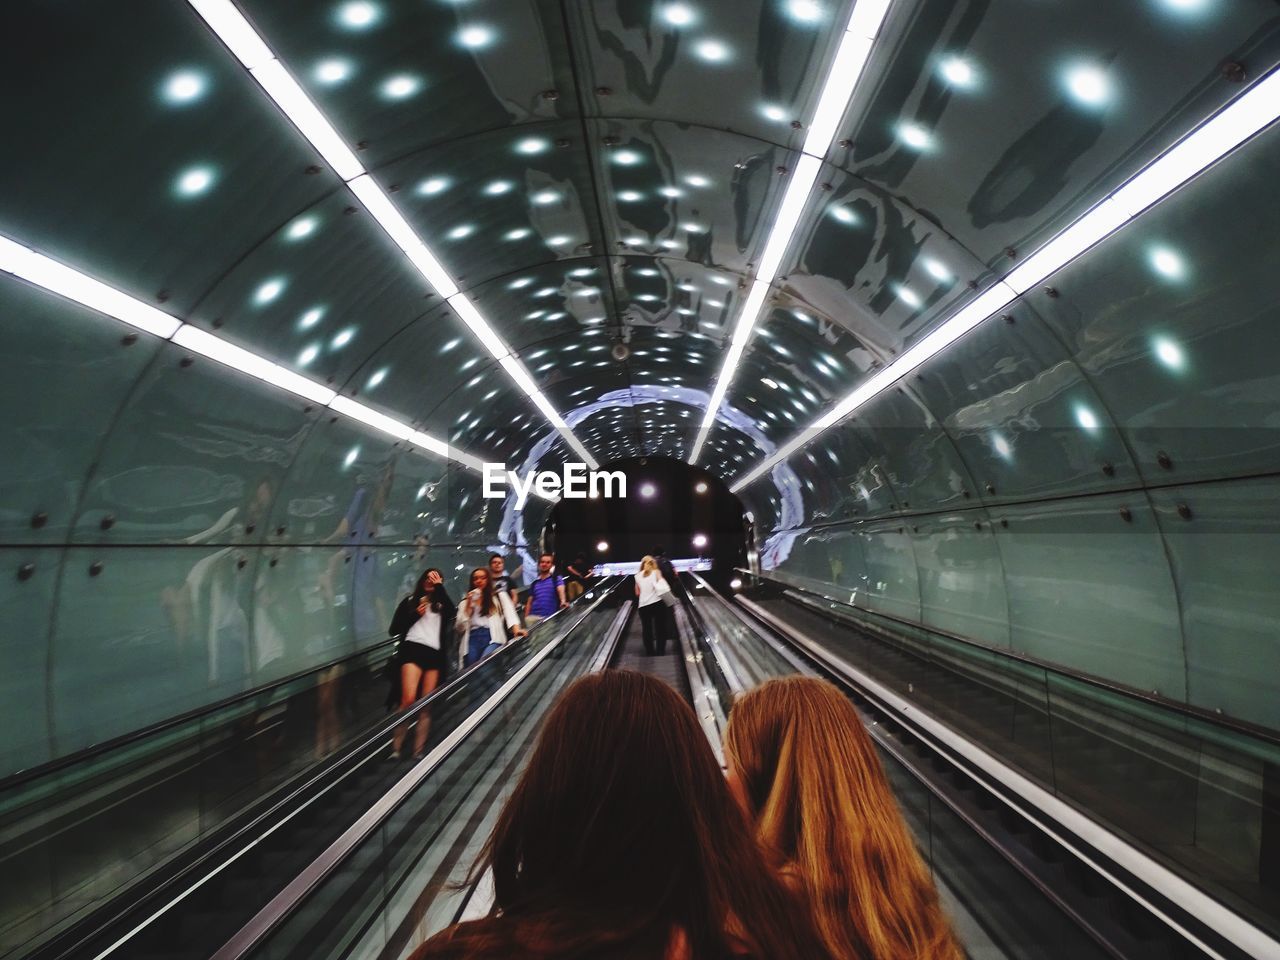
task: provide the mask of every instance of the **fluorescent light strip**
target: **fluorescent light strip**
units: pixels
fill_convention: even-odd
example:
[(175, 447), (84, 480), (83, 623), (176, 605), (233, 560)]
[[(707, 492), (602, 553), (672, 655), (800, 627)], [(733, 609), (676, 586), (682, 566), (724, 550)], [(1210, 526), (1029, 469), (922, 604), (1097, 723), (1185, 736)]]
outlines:
[(378, 411), (340, 395), (333, 390), (253, 352), (181, 320), (62, 263), (56, 261), (6, 237), (0, 236), (0, 270), (162, 339), (300, 397), (445, 458), (451, 459), (480, 473), (484, 461)]
[(848, 109), (892, 0), (857, 0), (822, 89), (800, 156), (783, 197), (757, 266), (752, 293), (738, 313), (732, 345), (725, 357), (689, 457), (691, 465), (698, 460), (763, 307), (765, 296), (755, 296), (758, 286), (772, 284), (790, 246), (841, 120)]
[(1005, 307), (1023, 293), (1044, 282), (1063, 267), (1181, 187), (1244, 142), (1280, 118), (1280, 69), (1274, 70), (1128, 180), (1123, 185), (1042, 246), (1002, 281), (963, 307), (889, 365), (842, 399), (835, 407), (750, 470), (730, 487), (733, 492), (738, 492), (898, 380)]
[(336, 402), (340, 399), (335, 391), (206, 331), (188, 324), (182, 324), (171, 338), (175, 344), (318, 404), (339, 409)]
[(293, 124), (349, 187), (355, 197), (489, 352), (502, 363), (504, 369), (580, 456), (595, 469), (597, 464), (507, 346), (419, 236), (363, 166), (347, 144), (281, 62), (232, 0), (187, 0), (192, 7), (237, 58)]
[(114, 317), (140, 330), (165, 339), (171, 338), (182, 322), (154, 307), (14, 241), (0, 236), (0, 268), (45, 289), (97, 311)]

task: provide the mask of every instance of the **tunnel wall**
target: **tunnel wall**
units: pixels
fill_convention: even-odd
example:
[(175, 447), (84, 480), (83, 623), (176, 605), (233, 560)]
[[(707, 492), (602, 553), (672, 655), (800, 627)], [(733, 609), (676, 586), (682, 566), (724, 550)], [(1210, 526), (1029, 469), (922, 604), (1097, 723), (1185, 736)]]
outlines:
[[(1275, 183), (1280, 181), (1280, 131), (1272, 128), (1133, 224), (1063, 269), (1047, 288), (1030, 291), (1008, 310), (1008, 320), (991, 319), (745, 491), (762, 530), (774, 529), (763, 555), (774, 575), (874, 610), (1268, 727), (1280, 729), (1280, 597), (1275, 572), (1280, 566), (1280, 312), (1274, 293), (1280, 262)], [(784, 522), (782, 500), (802, 494), (804, 523)]]
[[(471, 566), (484, 564), (491, 545), (501, 542), (502, 509), (483, 509), (477, 476), (400, 446), (359, 424), (305, 410), (303, 402), (207, 360), (183, 366), (184, 352), (111, 320), (5, 276), (0, 278), (0, 310), (10, 355), (20, 359), (0, 381), (6, 466), (0, 473), (0, 663), (0, 721), (5, 727), (0, 777), (382, 643), (395, 605), (426, 566), (440, 566), (455, 599)], [(543, 511), (532, 505), (525, 520), (535, 540)]]

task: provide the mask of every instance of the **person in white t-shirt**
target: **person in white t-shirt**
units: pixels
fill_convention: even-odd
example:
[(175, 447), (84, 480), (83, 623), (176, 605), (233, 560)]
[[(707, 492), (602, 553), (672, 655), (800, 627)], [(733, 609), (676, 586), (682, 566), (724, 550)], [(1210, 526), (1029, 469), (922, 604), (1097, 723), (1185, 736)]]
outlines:
[(657, 563), (653, 557), (647, 555), (642, 559), (640, 569), (635, 578), (635, 591), (638, 598), (638, 609), (641, 622), (644, 647), (647, 656), (664, 655), (667, 641), (666, 616), (662, 596), (670, 591), (670, 587), (660, 573)]
[[(439, 570), (432, 568), (424, 572), (411, 596), (401, 602), (393, 618), (389, 633), (400, 638), (397, 656), (400, 684), (400, 709), (405, 710), (420, 698), (431, 695), (447, 668), (444, 646), (446, 626), (454, 616), (454, 607), (443, 585), (443, 577)], [(422, 711), (419, 716), (415, 736), (414, 759), (420, 758), (424, 750), (430, 723), (429, 713)], [(406, 729), (403, 725), (397, 728), (393, 736), (393, 758), (399, 759)]]

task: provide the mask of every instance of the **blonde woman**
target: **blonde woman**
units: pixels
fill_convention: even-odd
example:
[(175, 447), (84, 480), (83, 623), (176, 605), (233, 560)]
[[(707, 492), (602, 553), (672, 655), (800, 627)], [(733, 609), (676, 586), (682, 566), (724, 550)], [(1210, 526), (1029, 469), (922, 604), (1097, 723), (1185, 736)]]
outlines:
[(733, 707), (724, 738), (730, 786), (755, 823), (759, 839), (785, 861), (784, 873), (806, 897), (817, 931), (834, 958), (848, 960), (965, 960), (941, 908), (932, 880), (901, 815), (869, 736), (849, 700), (832, 684), (816, 678), (795, 676), (770, 680), (743, 696)]
[(635, 576), (635, 592), (638, 599), (638, 610), (642, 626), (642, 634), (645, 651), (648, 656), (665, 654), (667, 639), (665, 608), (662, 599), (663, 594), (670, 592), (670, 588), (660, 573), (657, 561), (651, 556), (646, 555), (642, 559), (639, 572)]

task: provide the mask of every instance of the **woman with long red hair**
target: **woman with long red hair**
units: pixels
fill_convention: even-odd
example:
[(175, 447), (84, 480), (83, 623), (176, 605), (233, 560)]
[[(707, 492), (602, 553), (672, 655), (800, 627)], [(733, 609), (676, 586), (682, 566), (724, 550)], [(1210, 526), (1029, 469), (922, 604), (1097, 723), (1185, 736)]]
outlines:
[(797, 896), (787, 889), (753, 837), (745, 813), (734, 800), (690, 706), (660, 680), (631, 671), (607, 671), (579, 679), (564, 691), (547, 717), (529, 763), (502, 812), (472, 876), (491, 869), (496, 899), (488, 917), (454, 926), (432, 938), (414, 954), (414, 960), (446, 958), (572, 958), (576, 960), (720, 960), (736, 957), (817, 960), (828, 958)]
[(740, 698), (733, 706), (724, 738), (731, 787), (756, 824), (758, 838), (784, 861), (783, 874), (806, 898), (816, 928), (830, 955), (840, 960), (965, 960), (940, 905), (934, 884), (903, 819), (870, 738), (852, 704), (832, 683), (816, 678), (795, 676), (770, 680)]

